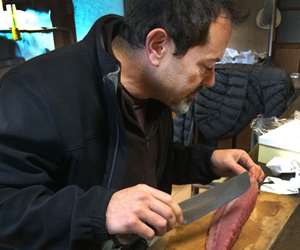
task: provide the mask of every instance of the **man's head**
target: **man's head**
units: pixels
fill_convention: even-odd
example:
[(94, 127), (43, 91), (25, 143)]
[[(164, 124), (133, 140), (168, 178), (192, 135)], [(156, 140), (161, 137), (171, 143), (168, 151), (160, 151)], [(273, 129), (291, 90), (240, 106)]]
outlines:
[(221, 58), (228, 43), (231, 33), (231, 23), (240, 21), (240, 17), (232, 0), (153, 0), (149, 1), (143, 0), (133, 0), (125, 18), (125, 25), (121, 32), (120, 36), (128, 43), (132, 50), (137, 51), (143, 55), (139, 58), (142, 65), (146, 65), (142, 71), (144, 75), (143, 83), (147, 84), (143, 88), (147, 94), (146, 97), (157, 99), (172, 107), (174, 111), (187, 112), (192, 97), (201, 86), (212, 86), (214, 82), (214, 64)]

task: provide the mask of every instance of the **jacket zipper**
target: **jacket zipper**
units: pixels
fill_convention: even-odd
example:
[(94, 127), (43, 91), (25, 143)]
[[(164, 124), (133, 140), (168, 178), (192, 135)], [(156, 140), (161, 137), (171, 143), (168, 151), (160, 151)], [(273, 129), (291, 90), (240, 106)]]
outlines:
[[(107, 184), (107, 188), (110, 189), (112, 184), (113, 175), (115, 171), (116, 167), (116, 165), (118, 153), (120, 141), (120, 129), (118, 124), (116, 121), (116, 137), (114, 151), (113, 156), (111, 169), (109, 175), (109, 176)], [(115, 73), (116, 72), (113, 72), (103, 77), (103, 82), (109, 81), (114, 82), (114, 79), (111, 79)], [(120, 71), (120, 69), (119, 69), (116, 71)]]
[(113, 176), (116, 166), (117, 157), (118, 153), (120, 137), (119, 135), (120, 131), (119, 132), (119, 127), (116, 123), (117, 129), (116, 133), (117, 131), (115, 146), (113, 157), (112, 165), (112, 169), (111, 169), (109, 178), (108, 183), (108, 188), (111, 188), (112, 180)]

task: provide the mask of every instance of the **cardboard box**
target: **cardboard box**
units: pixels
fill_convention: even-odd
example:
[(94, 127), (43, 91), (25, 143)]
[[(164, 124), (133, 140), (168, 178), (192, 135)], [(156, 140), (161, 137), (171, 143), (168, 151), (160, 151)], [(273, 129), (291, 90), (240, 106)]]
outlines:
[(266, 163), (274, 157), (277, 156), (298, 160), (300, 163), (300, 120), (293, 120), (259, 137), (258, 140), (259, 147), (258, 152), (258, 161), (262, 163)]

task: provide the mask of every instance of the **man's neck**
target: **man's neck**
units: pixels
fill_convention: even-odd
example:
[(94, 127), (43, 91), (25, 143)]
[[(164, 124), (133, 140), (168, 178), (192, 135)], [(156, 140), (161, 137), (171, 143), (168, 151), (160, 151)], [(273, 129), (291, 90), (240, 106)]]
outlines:
[(133, 50), (127, 42), (123, 39), (117, 36), (113, 41), (112, 48), (114, 55), (119, 62), (121, 66), (121, 84), (131, 96), (137, 99), (148, 99), (149, 97), (145, 88), (146, 84), (145, 83), (145, 74), (143, 74), (143, 64), (144, 60), (141, 54), (141, 50)]

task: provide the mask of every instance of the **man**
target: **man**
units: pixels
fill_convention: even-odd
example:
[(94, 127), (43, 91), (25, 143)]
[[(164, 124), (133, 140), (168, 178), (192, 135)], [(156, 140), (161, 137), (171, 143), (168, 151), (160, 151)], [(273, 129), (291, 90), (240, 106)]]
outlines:
[(215, 150), (199, 145), (186, 148), (179, 145), (172, 145), (172, 122), (171, 111), (185, 112), (198, 88), (212, 86), (214, 82), (214, 65), (222, 56), (230, 37), (231, 23), (235, 19), (232, 1), (213, 0), (154, 0), (148, 1), (136, 0), (127, 18), (111, 15), (99, 19), (84, 40), (74, 45), (35, 59), (13, 70), (2, 79), (0, 91), (0, 210), (0, 245), (18, 249), (101, 249), (103, 242), (112, 239), (126, 239), (129, 233), (150, 240), (156, 235), (162, 235), (183, 221), (182, 211), (169, 194), (172, 183), (207, 183), (220, 176), (232, 176), (248, 170), (258, 181), (262, 181), (264, 174), (245, 152), (238, 150)]

